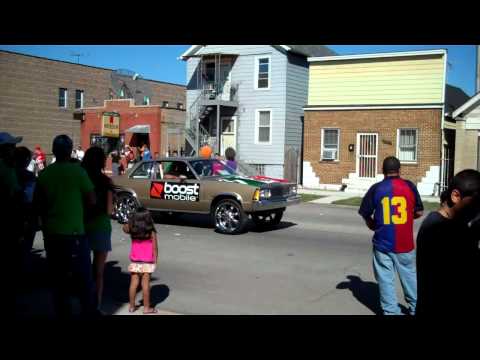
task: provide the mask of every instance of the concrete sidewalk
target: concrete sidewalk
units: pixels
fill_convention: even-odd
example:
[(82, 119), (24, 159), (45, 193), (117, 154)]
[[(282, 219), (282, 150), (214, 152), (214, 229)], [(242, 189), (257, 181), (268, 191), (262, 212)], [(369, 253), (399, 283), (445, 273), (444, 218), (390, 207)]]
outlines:
[[(339, 200), (347, 199), (355, 197), (362, 197), (366, 194), (362, 193), (346, 193), (342, 191), (324, 190), (313, 189), (305, 188), (300, 188), (299, 186), (298, 193), (301, 194), (309, 194), (323, 196), (322, 198), (316, 200), (310, 201), (311, 203), (324, 204), (331, 204), (336, 201)], [(439, 203), (440, 201), (439, 197), (431, 196), (421, 196), (423, 202), (432, 202)]]

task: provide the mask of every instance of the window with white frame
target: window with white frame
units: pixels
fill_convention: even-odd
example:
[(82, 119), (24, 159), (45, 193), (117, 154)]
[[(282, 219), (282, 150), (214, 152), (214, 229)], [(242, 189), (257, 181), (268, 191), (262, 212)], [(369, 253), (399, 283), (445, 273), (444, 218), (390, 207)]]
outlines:
[(256, 75), (255, 80), (255, 89), (270, 89), (270, 65), (271, 59), (268, 55), (263, 57), (257, 57), (255, 67), (256, 65), (255, 72)]
[(271, 110), (256, 110), (256, 133), (255, 142), (258, 144), (271, 144), (271, 129), (272, 131), (271, 122)]
[(83, 108), (84, 104), (84, 91), (82, 90), (76, 90), (75, 95), (75, 107), (76, 109)]
[(418, 138), (417, 133), (417, 129), (407, 128), (402, 129), (398, 129), (397, 138), (397, 154), (400, 161), (405, 162), (417, 162), (417, 142)]
[(150, 97), (146, 96), (143, 97), (143, 103), (141, 104), (146, 105), (150, 105)]
[(59, 88), (59, 107), (67, 108), (68, 100), (68, 92), (66, 88)]
[(339, 141), (340, 129), (322, 129), (322, 133), (321, 140), (322, 144), (321, 155), (321, 160), (338, 161), (339, 159)]

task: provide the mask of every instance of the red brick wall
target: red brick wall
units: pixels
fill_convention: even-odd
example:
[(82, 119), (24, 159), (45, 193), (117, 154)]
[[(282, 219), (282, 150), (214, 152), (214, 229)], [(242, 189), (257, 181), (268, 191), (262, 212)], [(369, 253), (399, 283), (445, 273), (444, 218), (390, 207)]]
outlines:
[(125, 133), (125, 130), (135, 125), (150, 125), (150, 133), (149, 137), (152, 156), (154, 156), (155, 152), (160, 152), (161, 146), (161, 129), (162, 109), (158, 106), (131, 106), (130, 101), (115, 100), (113, 101), (106, 101), (106, 107), (85, 109), (84, 121), (81, 124), (81, 144), (84, 150), (90, 147), (90, 134), (101, 134), (102, 124), (102, 114), (105, 112), (116, 112), (120, 114), (120, 134), (125, 134), (125, 144), (129, 144), (132, 136), (132, 133)]
[[(343, 178), (347, 178), (348, 174), (356, 172), (356, 138), (358, 132), (378, 132), (378, 173), (381, 173), (382, 160), (386, 157), (392, 155), (396, 156), (397, 136), (397, 129), (407, 127), (418, 128), (417, 164), (402, 164), (402, 176), (418, 183), (432, 165), (440, 165), (441, 159), (441, 109), (400, 109), (378, 110), (305, 111), (304, 146), (304, 161), (310, 162), (316, 174), (320, 179), (320, 183), (329, 184), (341, 184)], [(321, 128), (340, 128), (339, 162), (320, 161), (321, 153)], [(353, 153), (348, 151), (348, 144), (355, 144)]]

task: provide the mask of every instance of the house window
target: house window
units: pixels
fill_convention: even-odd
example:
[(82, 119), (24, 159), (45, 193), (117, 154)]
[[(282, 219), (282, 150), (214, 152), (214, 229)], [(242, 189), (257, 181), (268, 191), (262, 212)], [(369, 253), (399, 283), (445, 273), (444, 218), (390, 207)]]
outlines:
[(255, 89), (270, 89), (270, 66), (271, 58), (268, 56), (264, 57), (256, 57), (255, 74), (256, 74), (255, 79)]
[(168, 107), (169, 105), (168, 101), (163, 101), (163, 107)]
[(82, 90), (76, 90), (75, 95), (75, 107), (76, 109), (83, 108), (84, 104), (84, 91)]
[(271, 121), (271, 116), (272, 114), (271, 110), (257, 110), (256, 115), (256, 129), (255, 144), (271, 144), (271, 134), (272, 130)]
[(322, 129), (322, 133), (321, 140), (322, 138), (321, 160), (338, 161), (339, 159), (339, 141), (340, 129)]
[(150, 105), (150, 98), (148, 96), (144, 96), (143, 99), (143, 105)]
[(398, 129), (397, 142), (397, 154), (400, 161), (405, 162), (417, 162), (417, 142), (418, 138), (417, 133), (417, 129)]
[(66, 88), (59, 88), (59, 107), (67, 108), (68, 100), (68, 92)]

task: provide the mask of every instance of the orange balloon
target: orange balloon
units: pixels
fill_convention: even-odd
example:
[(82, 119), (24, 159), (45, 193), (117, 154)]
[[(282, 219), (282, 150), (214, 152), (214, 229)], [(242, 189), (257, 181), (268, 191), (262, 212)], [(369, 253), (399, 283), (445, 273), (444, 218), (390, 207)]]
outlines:
[(205, 146), (201, 147), (199, 153), (201, 157), (206, 158), (210, 158), (213, 152), (212, 148), (208, 145), (203, 145)]

